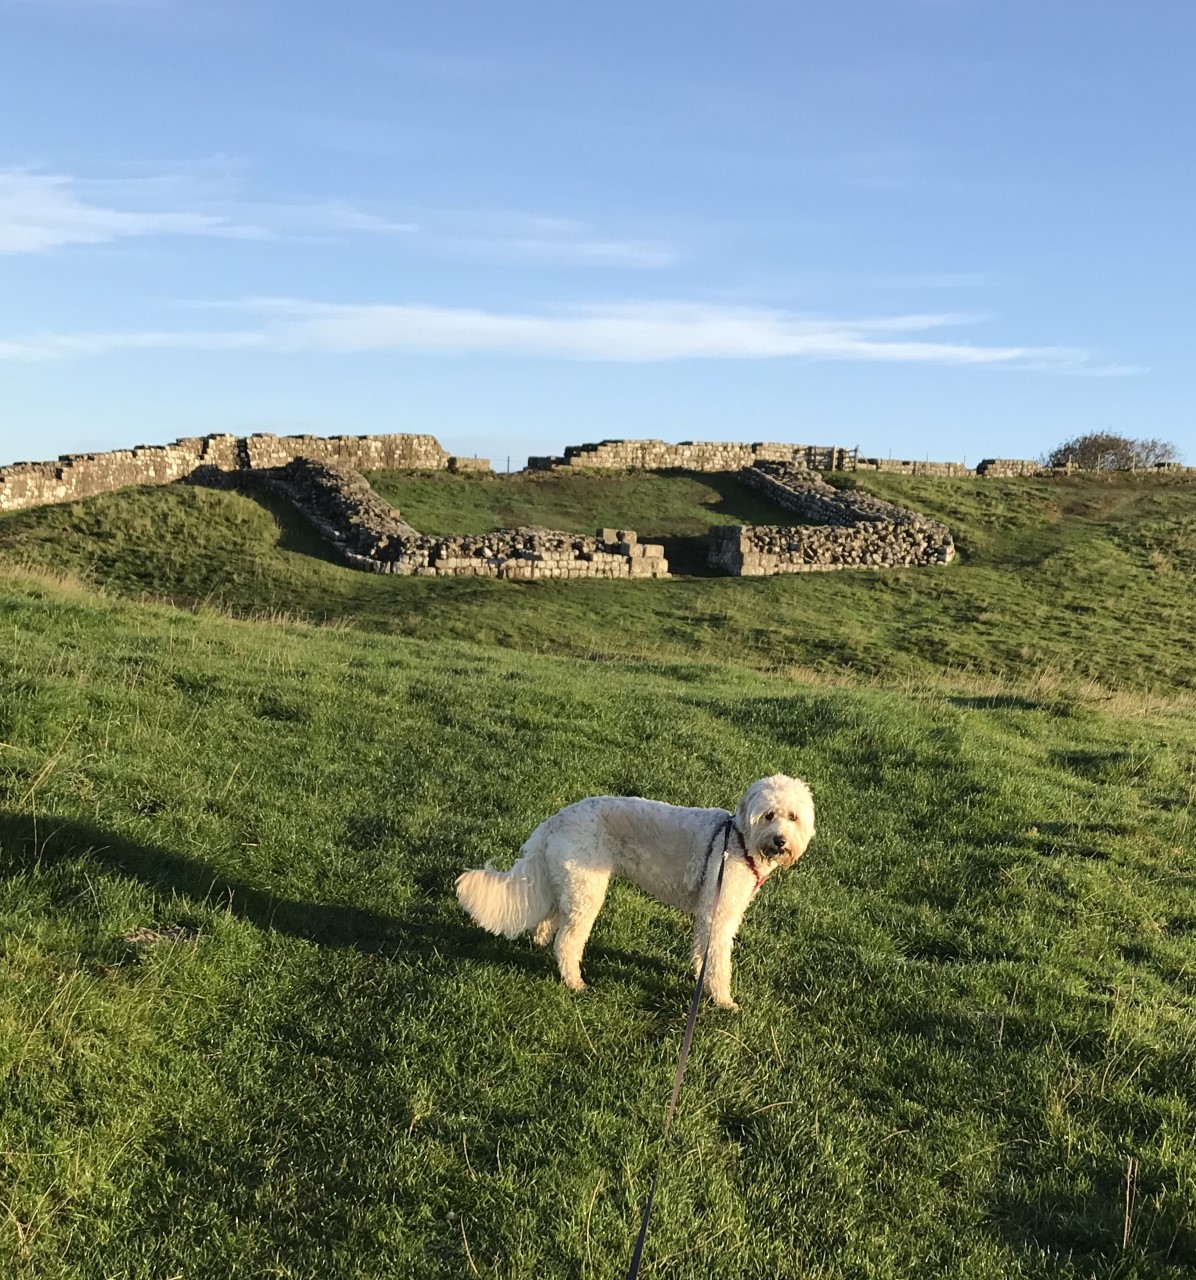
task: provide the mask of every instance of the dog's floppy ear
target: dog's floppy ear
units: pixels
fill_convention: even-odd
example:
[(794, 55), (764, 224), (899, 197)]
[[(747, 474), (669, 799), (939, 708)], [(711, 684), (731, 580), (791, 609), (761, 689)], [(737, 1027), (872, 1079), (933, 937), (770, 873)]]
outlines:
[(738, 829), (746, 840), (752, 828), (759, 818), (759, 806), (760, 780), (754, 782), (745, 790), (738, 803), (735, 815), (735, 822)]

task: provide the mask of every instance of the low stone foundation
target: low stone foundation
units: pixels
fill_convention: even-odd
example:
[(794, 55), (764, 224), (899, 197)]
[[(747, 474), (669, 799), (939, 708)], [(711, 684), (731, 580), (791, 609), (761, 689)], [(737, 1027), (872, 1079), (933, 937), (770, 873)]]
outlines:
[(736, 576), (761, 576), (782, 573), (826, 571), (847, 568), (886, 568), (946, 564), (955, 557), (954, 543), (946, 527), (919, 514), (860, 491), (839, 491), (806, 469), (774, 464), (759, 464), (738, 473), (741, 481), (765, 493), (772, 501), (816, 523), (798, 526), (714, 526), (710, 532), (710, 564)]
[(377, 558), (388, 544), (421, 536), (360, 474), (346, 467), (301, 457), (279, 467), (237, 471), (201, 467), (185, 478), (186, 483), (245, 492), (263, 492), (282, 497), (296, 507), (308, 523), (345, 558)]
[(287, 499), (348, 565), (367, 571), (408, 576), (484, 576), (513, 579), (570, 578), (661, 578), (670, 576), (662, 545), (639, 543), (635, 531), (603, 529), (593, 537), (537, 528), (502, 530), (482, 535), (433, 536), (417, 531), (357, 473), (347, 467), (298, 457), (284, 466), (232, 472), (211, 468), (198, 469), (188, 477), (188, 482), (222, 488), (264, 491)]
[(621, 531), (617, 541), (538, 528), (524, 528), (438, 538), (425, 534), (399, 544), (392, 543), (365, 566), (377, 572), (421, 576), (476, 576), (529, 580), (551, 578), (668, 578), (669, 572), (662, 545), (638, 543), (635, 531)]

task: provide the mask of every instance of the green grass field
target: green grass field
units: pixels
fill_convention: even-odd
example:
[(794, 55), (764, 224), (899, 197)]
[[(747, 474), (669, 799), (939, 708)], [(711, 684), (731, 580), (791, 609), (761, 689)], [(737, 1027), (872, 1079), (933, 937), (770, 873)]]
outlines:
[[(285, 509), (202, 489), (139, 490), (0, 519), (0, 1275), (19, 1278), (609, 1276), (625, 1273), (675, 1065), (689, 994), (686, 921), (625, 886), (615, 886), (586, 954), (587, 994), (565, 992), (544, 953), (480, 933), (461, 916), (450, 887), (459, 868), (510, 858), (535, 823), (567, 801), (603, 791), (725, 807), (751, 778), (780, 769), (808, 778), (819, 806), (819, 836), (798, 868), (769, 882), (746, 918), (736, 955), (737, 1016), (704, 1005), (653, 1222), (644, 1274), (656, 1277), (1177, 1278), (1196, 1268), (1196, 723), (1192, 718), (1196, 487), (1176, 481), (948, 482), (874, 477), (868, 486), (949, 521), (961, 550), (949, 569), (746, 581), (516, 583), (379, 579), (333, 565)], [(417, 525), (481, 502), (456, 476), (439, 494), (391, 495)], [(739, 495), (670, 497), (675, 519), (714, 500), (734, 519)]]
[[(915, 682), (948, 675), (1023, 683), (1049, 678), (1169, 692), (1196, 689), (1191, 637), (1196, 633), (1196, 483), (1185, 477), (1037, 481), (941, 480), (872, 476), (872, 488), (949, 523), (960, 551), (950, 568), (737, 580), (714, 578), (650, 582), (571, 581), (518, 584), (487, 580), (396, 579), (349, 572), (331, 560), (299, 518), (284, 504), (266, 505), (241, 495), (183, 487), (135, 490), (0, 518), (0, 561), (74, 573), (86, 582), (124, 595), (213, 604), (240, 617), (280, 614), (430, 640), (452, 638), (523, 651), (629, 662), (681, 660), (839, 678)], [(507, 480), (446, 476), (410, 478), (439, 497), (412, 504), (397, 488), (387, 492), (416, 524), (497, 523)], [(664, 504), (684, 531), (733, 511), (759, 511), (759, 496), (745, 492), (726, 497), (697, 477)], [(533, 522), (560, 522), (558, 488), (540, 481), (512, 481), (511, 503), (543, 498), (547, 508), (523, 507)], [(603, 513), (619, 477), (578, 477), (590, 485), (588, 518)], [(478, 491), (489, 494), (490, 509), (472, 517)], [(640, 493), (669, 482), (648, 476)]]

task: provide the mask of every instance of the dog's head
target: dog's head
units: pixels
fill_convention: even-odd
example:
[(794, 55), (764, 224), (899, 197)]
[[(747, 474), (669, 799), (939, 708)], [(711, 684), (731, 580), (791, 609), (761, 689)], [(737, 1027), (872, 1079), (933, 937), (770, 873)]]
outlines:
[(752, 782), (743, 795), (736, 811), (736, 823), (750, 854), (768, 861), (772, 867), (791, 867), (804, 853), (815, 834), (814, 804), (810, 791), (804, 780), (778, 774)]

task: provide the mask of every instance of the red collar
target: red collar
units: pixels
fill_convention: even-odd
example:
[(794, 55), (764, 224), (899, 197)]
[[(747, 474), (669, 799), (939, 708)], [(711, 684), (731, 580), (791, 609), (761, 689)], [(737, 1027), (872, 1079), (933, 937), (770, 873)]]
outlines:
[(757, 891), (763, 882), (764, 878), (760, 873), (755, 862), (749, 852), (745, 849), (743, 855), (748, 867), (751, 871), (755, 879), (755, 883), (752, 890), (753, 894)]
[(732, 828), (740, 843), (743, 857), (748, 867), (754, 876), (755, 882), (752, 892), (753, 894), (759, 889), (765, 878), (760, 872), (746, 845), (746, 842), (738, 828), (732, 824)]

